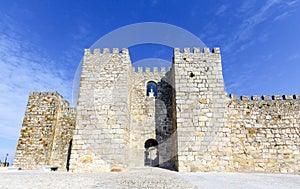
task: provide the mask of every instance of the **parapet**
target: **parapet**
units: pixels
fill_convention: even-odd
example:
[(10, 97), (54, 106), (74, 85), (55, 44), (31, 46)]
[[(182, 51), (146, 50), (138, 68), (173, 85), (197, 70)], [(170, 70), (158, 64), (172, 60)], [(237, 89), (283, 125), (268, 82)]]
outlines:
[(63, 96), (57, 92), (43, 92), (31, 91), (29, 95), (30, 96), (32, 96), (40, 98), (44, 99), (42, 98), (47, 97), (58, 97), (58, 98), (62, 103), (60, 107), (63, 109), (67, 109), (71, 108), (69, 102), (67, 100), (63, 99)]
[(59, 97), (63, 98), (63, 96), (57, 92), (43, 92), (31, 91), (29, 95), (32, 96), (61, 96)]
[(123, 48), (120, 52), (119, 48), (112, 48), (112, 50), (109, 48), (103, 48), (102, 50), (99, 48), (94, 48), (96, 49), (91, 50), (93, 49), (86, 49), (84, 50), (84, 54), (85, 56), (95, 54), (93, 55), (108, 54), (128, 54), (128, 50), (127, 48)]
[[(145, 67), (145, 69), (142, 68), (144, 67), (137, 67), (137, 70), (134, 66), (133, 69), (133, 71), (139, 73), (150, 73), (165, 74), (166, 72), (166, 68), (164, 67), (160, 67), (160, 71), (158, 68), (159, 67), (153, 67), (152, 71), (150, 67)], [(168, 69), (169, 72), (170, 68), (170, 66)]]
[[(122, 48), (121, 52), (119, 49), (120, 48), (112, 48), (112, 50), (109, 48), (104, 48), (101, 50), (100, 48), (97, 48), (93, 49), (85, 49), (84, 51), (84, 55), (99, 54), (127, 54), (129, 53), (128, 48)], [(174, 48), (174, 54), (183, 53), (209, 53), (220, 54), (220, 48), (218, 47), (214, 47), (216, 48), (211, 49), (207, 47), (206, 47), (201, 50), (200, 48), (194, 47), (192, 51), (191, 50), (190, 48), (183, 48), (181, 51), (180, 48)]]
[(196, 53), (201, 53), (210, 54), (208, 53), (220, 54), (220, 48), (217, 47), (212, 49), (211, 51), (210, 48), (204, 47), (206, 48), (203, 48), (201, 52), (200, 48), (198, 48), (194, 47), (192, 51), (193, 52), (191, 52), (190, 48), (183, 48), (181, 51), (180, 48), (174, 48), (174, 54), (184, 53), (193, 53), (198, 54)]
[(266, 95), (262, 95), (261, 97), (257, 95), (251, 96), (249, 99), (249, 96), (242, 96), (238, 97), (238, 96), (234, 94), (230, 94), (229, 97), (229, 98), (233, 100), (250, 101), (256, 101), (265, 100), (263, 101), (275, 100), (279, 101), (280, 100), (300, 100), (300, 94), (290, 95), (291, 94), (281, 95), (272, 95), (274, 96)]

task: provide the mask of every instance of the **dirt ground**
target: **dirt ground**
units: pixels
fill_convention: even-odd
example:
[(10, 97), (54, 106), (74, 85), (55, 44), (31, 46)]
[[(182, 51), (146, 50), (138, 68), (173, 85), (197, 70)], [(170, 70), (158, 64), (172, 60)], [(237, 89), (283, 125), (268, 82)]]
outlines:
[(201, 188), (213, 189), (217, 188), (228, 189), (240, 188), (245, 189), (251, 188), (266, 189), (300, 189), (300, 175), (267, 174), (247, 173), (205, 173), (201, 172), (193, 173), (180, 173), (157, 168), (148, 168), (146, 169), (137, 169), (128, 171), (113, 173), (78, 173), (56, 172), (30, 171), (0, 171), (0, 189), (10, 189), (29, 188), (66, 189), (70, 188), (74, 189), (81, 188), (89, 188), (93, 189), (100, 188), (111, 189), (122, 188), (168, 188), (172, 189), (177, 188), (184, 189)]

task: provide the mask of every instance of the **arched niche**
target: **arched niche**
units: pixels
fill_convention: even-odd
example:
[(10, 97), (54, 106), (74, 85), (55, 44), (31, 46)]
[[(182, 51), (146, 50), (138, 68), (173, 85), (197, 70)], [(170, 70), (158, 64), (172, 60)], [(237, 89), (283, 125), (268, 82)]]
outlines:
[(153, 81), (149, 81), (148, 83), (147, 81), (146, 90), (146, 96), (152, 97), (156, 97), (157, 95), (157, 83)]

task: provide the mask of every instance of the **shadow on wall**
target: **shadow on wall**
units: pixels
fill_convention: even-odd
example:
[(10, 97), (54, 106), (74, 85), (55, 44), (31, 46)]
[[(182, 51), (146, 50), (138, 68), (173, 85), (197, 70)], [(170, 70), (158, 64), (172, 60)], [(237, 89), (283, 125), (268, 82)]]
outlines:
[(176, 150), (177, 152), (176, 145), (176, 135), (173, 116), (173, 94), (174, 90), (170, 83), (168, 80), (170, 72), (168, 72), (165, 77), (160, 80), (157, 84), (157, 94), (155, 102), (155, 122), (156, 140), (158, 141), (159, 163), (159, 167), (170, 170), (177, 170), (175, 160)]

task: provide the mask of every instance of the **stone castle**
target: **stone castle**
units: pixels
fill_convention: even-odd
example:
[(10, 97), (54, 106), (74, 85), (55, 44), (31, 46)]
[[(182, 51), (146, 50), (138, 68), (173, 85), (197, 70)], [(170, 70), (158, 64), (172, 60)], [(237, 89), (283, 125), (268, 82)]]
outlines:
[(300, 95), (285, 95), (241, 97), (232, 94), (228, 97), (224, 89), (220, 49), (215, 47), (211, 52), (208, 48), (201, 49), (195, 47), (192, 52), (188, 47), (181, 50), (175, 47), (172, 66), (169, 70), (156, 68), (136, 69), (132, 66), (128, 49), (106, 49), (85, 49), (77, 105), (76, 109), (71, 107), (58, 92), (30, 92), (14, 162), (14, 165), (23, 169), (38, 169), (46, 165), (57, 165), (62, 170), (67, 170), (79, 172), (120, 171), (135, 167), (152, 166), (183, 172), (206, 171), (265, 172), (288, 173), (298, 174), (300, 169)]

